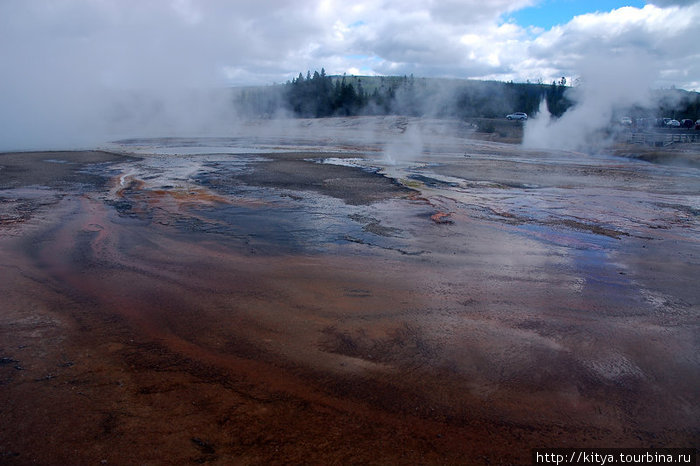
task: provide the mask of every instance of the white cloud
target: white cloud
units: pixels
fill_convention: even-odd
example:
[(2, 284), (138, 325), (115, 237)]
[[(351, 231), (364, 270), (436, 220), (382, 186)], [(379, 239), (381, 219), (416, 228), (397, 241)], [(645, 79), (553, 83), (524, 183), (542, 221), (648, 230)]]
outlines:
[(641, 53), (646, 54), (658, 72), (665, 71), (664, 79), (656, 84), (695, 88), (692, 84), (700, 75), (700, 51), (693, 44), (693, 38), (700, 36), (700, 3), (683, 8), (676, 7), (660, 8), (650, 4), (641, 9), (626, 7), (606, 13), (595, 13), (575, 17), (568, 23), (545, 32), (532, 41), (526, 55), (544, 62), (564, 75), (578, 75), (577, 65), (583, 58), (591, 56), (633, 56)]
[[(499, 77), (519, 80), (536, 79), (543, 69), (554, 69), (556, 75), (575, 74), (574, 63), (578, 58), (592, 52), (642, 50), (664, 57), (663, 68), (677, 70), (669, 76), (679, 87), (698, 80), (696, 69), (687, 70), (695, 51), (700, 20), (697, 3), (682, 7), (682, 2), (661, 2), (670, 5), (664, 8), (650, 4), (642, 9), (627, 7), (604, 13), (583, 15), (547, 31), (500, 22), (507, 13), (533, 4), (535, 0), (391, 0), (357, 1), (323, 0), (299, 2), (275, 1), (173, 0), (169, 1), (103, 0), (99, 2), (84, 0), (5, 0), (0, 6), (3, 68), (42, 73), (27, 62), (29, 56), (42, 63), (45, 71), (57, 70), (59, 75), (77, 69), (97, 75), (98, 84), (129, 86), (176, 84), (181, 85), (223, 84), (230, 76), (247, 77), (254, 83), (279, 82), (307, 69), (326, 67), (329, 73), (355, 68), (363, 70), (369, 65), (348, 57), (375, 57), (372, 71), (436, 72), (455, 77)], [(537, 63), (536, 69), (522, 66), (528, 63)]]

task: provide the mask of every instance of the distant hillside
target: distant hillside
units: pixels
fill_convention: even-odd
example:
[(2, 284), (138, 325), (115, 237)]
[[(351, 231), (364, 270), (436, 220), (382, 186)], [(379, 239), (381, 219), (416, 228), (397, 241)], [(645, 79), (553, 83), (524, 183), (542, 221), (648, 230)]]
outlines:
[[(541, 100), (546, 100), (550, 112), (555, 116), (560, 116), (574, 104), (569, 98), (570, 87), (564, 80), (550, 84), (501, 82), (436, 78), (416, 78), (412, 76), (327, 76), (323, 69), (319, 72), (309, 72), (281, 85), (238, 89), (235, 99), (236, 104), (244, 113), (255, 116), (272, 116), (283, 112), (294, 116), (307, 118), (337, 116), (372, 115), (398, 115), (464, 119), (471, 118), (500, 118), (512, 112), (525, 112), (532, 115), (537, 113)], [(618, 111), (633, 117), (667, 117), (679, 119), (688, 118), (696, 120), (700, 117), (700, 93), (674, 89), (653, 91), (658, 104), (653, 108), (636, 107)]]

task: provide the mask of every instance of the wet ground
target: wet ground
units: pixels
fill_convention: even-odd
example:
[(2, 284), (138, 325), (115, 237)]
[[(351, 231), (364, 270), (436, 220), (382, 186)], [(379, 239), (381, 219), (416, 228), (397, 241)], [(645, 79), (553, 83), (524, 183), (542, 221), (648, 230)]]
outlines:
[(590, 446), (698, 447), (700, 429), (699, 286), (700, 254), (700, 169), (656, 164), (605, 155), (526, 151), (515, 145), (475, 140), (459, 125), (394, 118), (287, 122), (273, 127), (250, 125), (236, 138), (176, 138), (126, 140), (104, 147), (105, 151), (0, 154), (0, 292), (0, 464), (291, 464), (528, 464), (532, 447)]

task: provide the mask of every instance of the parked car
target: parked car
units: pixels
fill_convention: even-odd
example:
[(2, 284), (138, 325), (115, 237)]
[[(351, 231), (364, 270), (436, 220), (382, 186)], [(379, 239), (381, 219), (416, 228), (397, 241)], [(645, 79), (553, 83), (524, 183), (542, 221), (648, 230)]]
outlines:
[(677, 128), (681, 126), (680, 122), (678, 120), (672, 119), (665, 123), (665, 126), (669, 128)]
[(700, 119), (695, 122), (695, 130), (700, 130)]
[(624, 126), (632, 126), (632, 119), (629, 117), (621, 117), (620, 120), (620, 124)]
[(684, 119), (680, 122), (680, 126), (683, 128), (685, 128), (690, 129), (694, 127), (695, 123), (690, 119)]
[(528, 115), (526, 113), (522, 112), (517, 112), (508, 115), (505, 117), (509, 120), (526, 120), (528, 119)]

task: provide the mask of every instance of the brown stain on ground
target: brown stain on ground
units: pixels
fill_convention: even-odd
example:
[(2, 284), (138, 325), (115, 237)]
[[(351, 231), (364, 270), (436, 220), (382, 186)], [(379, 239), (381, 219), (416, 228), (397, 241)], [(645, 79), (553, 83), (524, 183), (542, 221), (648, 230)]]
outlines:
[[(35, 254), (38, 264), (31, 266), (20, 257), (13, 258), (28, 277), (19, 277), (4, 291), (10, 299), (4, 305), (17, 313), (3, 328), (3, 350), (22, 363), (22, 369), (3, 370), (5, 391), (11, 401), (3, 410), (3, 459), (16, 464), (87, 464), (105, 460), (115, 464), (177, 464), (191, 462), (253, 464), (351, 462), (426, 462), (455, 461), (474, 450), (473, 443), (464, 440), (475, 433), (412, 413), (412, 405), (403, 406), (391, 384), (375, 382), (370, 394), (355, 386), (375, 365), (323, 360), (325, 353), (314, 354), (316, 369), (307, 369), (296, 359), (294, 341), (267, 343), (288, 336), (280, 328), (292, 326), (298, 338), (314, 339), (314, 330), (335, 319), (317, 315), (319, 299), (335, 314), (364, 312), (353, 297), (335, 295), (335, 289), (373, 288), (380, 277), (363, 273), (361, 264), (331, 265), (329, 258), (253, 258), (222, 254), (221, 250), (165, 240), (155, 255), (125, 256), (114, 243), (123, 232), (110, 223), (101, 205), (83, 197), (72, 212), (62, 212), (66, 221)], [(408, 290), (384, 281), (377, 305), (392, 307)], [(168, 253), (178, 254), (181, 271), (160, 273)], [(198, 278), (196, 264), (221, 264), (219, 280), (206, 272)], [(33, 302), (33, 323), (16, 325), (29, 317), (21, 309)], [(381, 409), (381, 403), (391, 400), (391, 410)]]
[[(251, 254), (238, 240), (180, 231), (161, 224), (125, 218), (103, 202), (97, 189), (56, 201), (23, 235), (1, 237), (0, 365), (0, 464), (527, 464), (534, 446), (687, 446), (697, 443), (697, 425), (682, 419), (670, 408), (666, 418), (659, 410), (692, 392), (679, 378), (676, 395), (658, 401), (658, 394), (632, 371), (627, 379), (596, 380), (573, 355), (558, 348), (583, 328), (589, 329), (578, 351), (614, 335), (615, 318), (593, 323), (583, 312), (598, 305), (594, 298), (566, 302), (567, 294), (551, 287), (557, 280), (520, 282), (504, 276), (489, 278), (492, 286), (500, 282), (498, 297), (488, 297), (489, 288), (472, 284), (495, 266), (472, 269), (473, 278), (459, 279), (464, 273), (459, 264), (388, 254), (358, 254), (340, 247), (336, 253)], [(226, 201), (208, 190), (159, 192), (134, 181), (119, 193), (144, 213), (157, 208), (162, 216), (185, 211), (197, 218), (196, 208)], [(250, 183), (304, 185), (297, 170), (317, 166), (306, 163), (279, 165), (277, 174), (262, 174)], [(363, 201), (405, 194), (380, 181)], [(612, 357), (596, 362), (598, 371), (624, 371), (626, 361)], [(333, 168), (313, 174), (324, 181), (340, 173)], [(426, 200), (415, 197), (404, 202), (423, 210)], [(638, 346), (634, 332), (616, 336)], [(329, 195), (349, 196), (345, 187)], [(509, 315), (512, 307), (522, 308), (520, 315)], [(517, 347), (518, 338), (535, 339)], [(566, 304), (566, 312), (550, 302)]]

